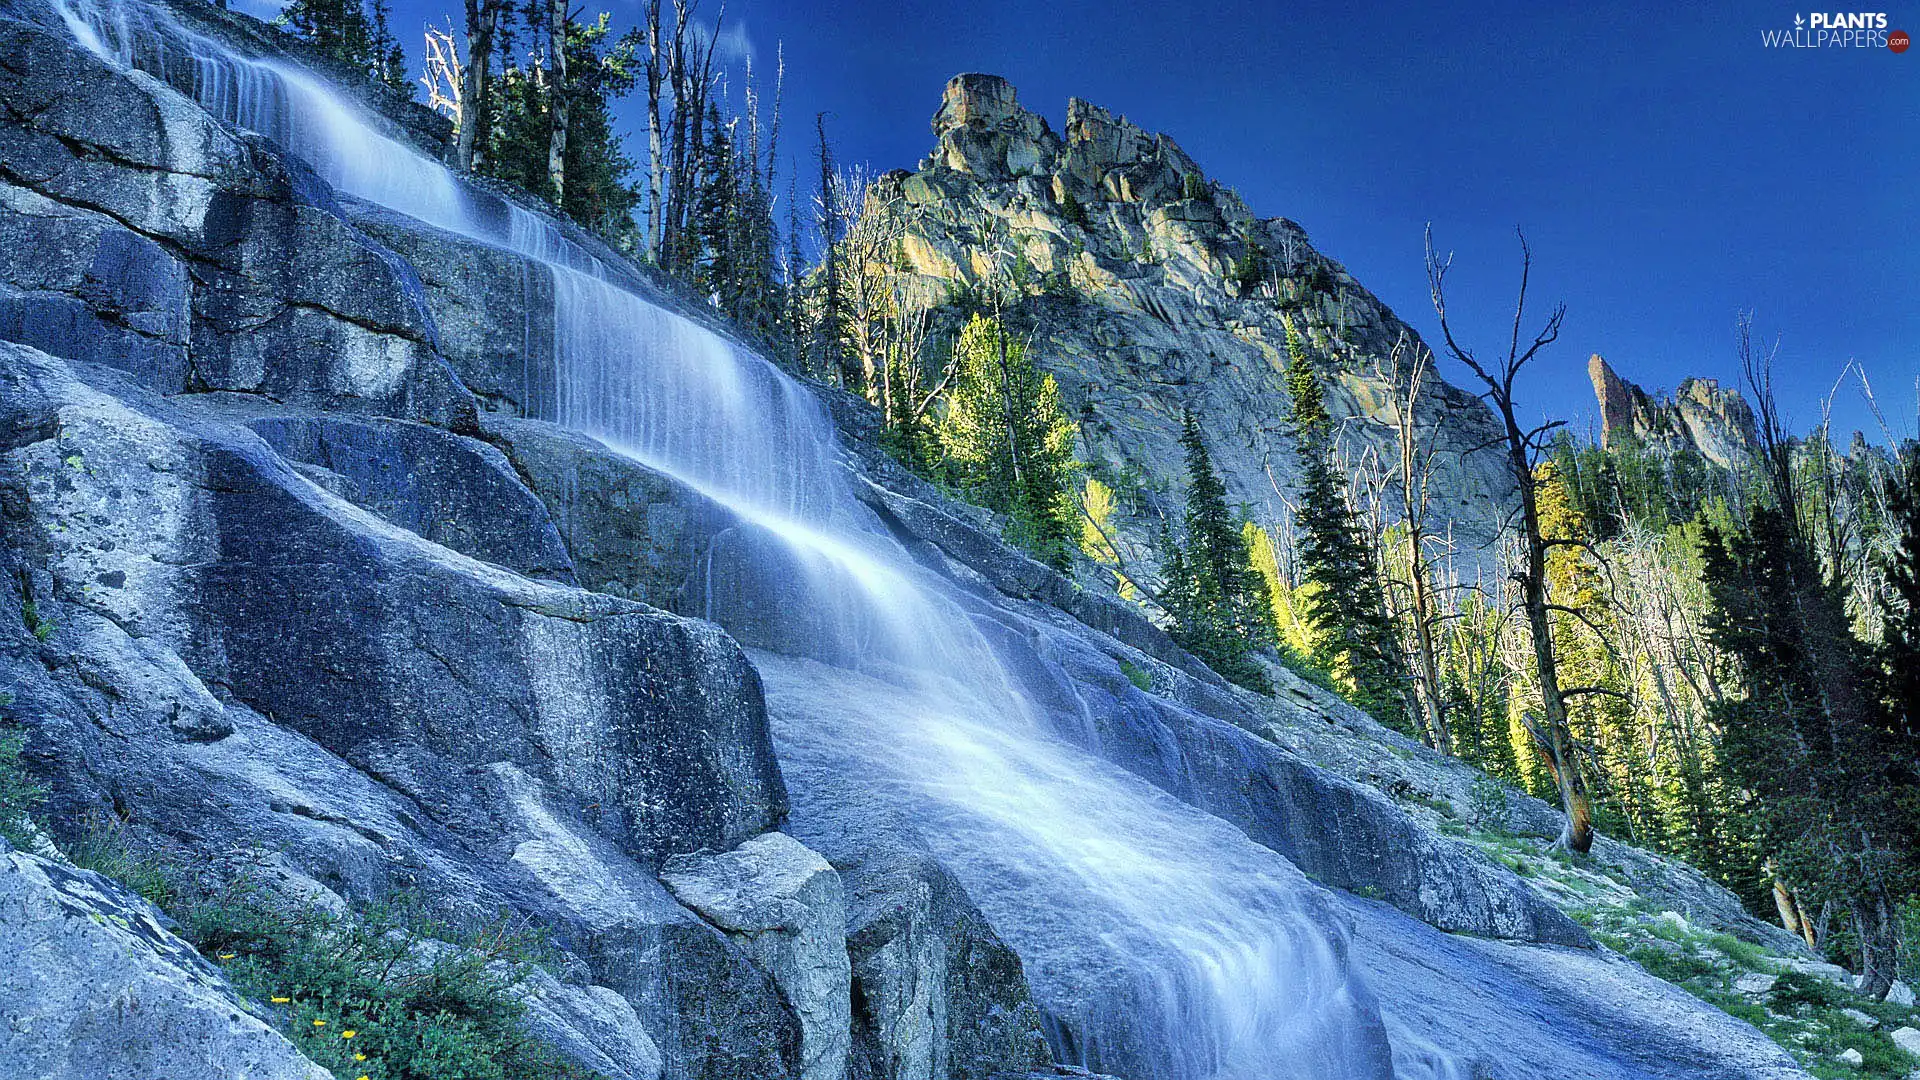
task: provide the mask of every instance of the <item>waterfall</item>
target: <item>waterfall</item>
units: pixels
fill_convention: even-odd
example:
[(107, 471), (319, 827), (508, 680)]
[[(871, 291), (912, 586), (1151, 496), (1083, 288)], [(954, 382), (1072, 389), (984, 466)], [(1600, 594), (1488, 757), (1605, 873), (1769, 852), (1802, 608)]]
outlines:
[[(826, 770), (903, 809), (1023, 961), (1061, 1057), (1142, 1080), (1371, 1080), (1392, 1075), (1385, 1024), (1368, 988), (1348, 967), (1341, 921), (1294, 866), (1221, 821), (1184, 804), (1061, 736), (1085, 725), (1072, 702), (1036, 692), (984, 602), (918, 566), (853, 494), (843, 452), (818, 399), (762, 358), (629, 289), (619, 273), (544, 218), (474, 190), (313, 75), (278, 57), (251, 56), (143, 0), (50, 0), (78, 42), (116, 64), (147, 69), (225, 121), (278, 141), (340, 190), (430, 225), (524, 255), (554, 279), (554, 419), (706, 495), (739, 517), (744, 556), (708, 563), (707, 614), (748, 641), (766, 682), (782, 759), (799, 772)], [(727, 598), (777, 590), (801, 609), (777, 614)], [(757, 570), (756, 552), (778, 558), (778, 571)]]

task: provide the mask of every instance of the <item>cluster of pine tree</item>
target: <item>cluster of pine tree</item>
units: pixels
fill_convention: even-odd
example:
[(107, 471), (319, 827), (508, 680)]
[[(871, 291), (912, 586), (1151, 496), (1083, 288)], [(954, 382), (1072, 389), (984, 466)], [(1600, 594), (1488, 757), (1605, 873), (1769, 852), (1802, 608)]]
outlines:
[(294, 0), (282, 10), (278, 23), (338, 61), (364, 73), (403, 93), (410, 89), (405, 53), (392, 32), (389, 0)]
[[(450, 30), (427, 29), (424, 83), (431, 104), (455, 122), (450, 155), (459, 166), (538, 195), (621, 251), (652, 263), (683, 282), (744, 329), (776, 348), (793, 349), (797, 236), (780, 237), (773, 198), (779, 126), (778, 87), (770, 126), (764, 126), (751, 64), (745, 66), (743, 102), (738, 114), (728, 112), (728, 72), (715, 68), (719, 27), (700, 23), (693, 0), (664, 9), (661, 0), (644, 0), (637, 25), (617, 34), (607, 10), (585, 18), (558, 1), (465, 0), (463, 42)], [(391, 33), (385, 0), (293, 0), (282, 24), (334, 57), (410, 94), (405, 53)], [(639, 92), (644, 96), (648, 140), (643, 161), (635, 159), (614, 121), (615, 103)]]
[[(1749, 379), (1761, 403), (1761, 446), (1749, 466), (1722, 469), (1690, 451), (1653, 451), (1622, 438), (1609, 449), (1512, 427), (1514, 459), (1525, 464), (1530, 513), (1507, 522), (1510, 566), (1537, 560), (1535, 593), (1522, 575), (1489, 574), (1482, 558), (1457, 559), (1417, 520), (1432, 451), (1410, 423), (1403, 431), (1402, 477), (1368, 487), (1339, 450), (1306, 345), (1289, 332), (1289, 418), (1300, 468), (1292, 529), (1280, 534), (1232, 520), (1197, 425), (1185, 425), (1189, 497), (1185, 542), (1164, 541), (1162, 604), (1181, 643), (1242, 685), (1262, 686), (1256, 656), (1274, 644), (1384, 721), (1568, 809), (1567, 845), (1583, 851), (1595, 829), (1686, 858), (1862, 976), (1863, 990), (1884, 995), (1920, 921), (1920, 444), (1880, 451), (1858, 443), (1843, 452), (1821, 431), (1793, 440), (1778, 429), (1764, 375)], [(1112, 546), (1106, 530), (1087, 529), (1086, 549), (1097, 559)], [(1409, 416), (1422, 369), (1398, 384)], [(1554, 337), (1557, 315), (1535, 347)]]
[(1266, 580), (1253, 563), (1243, 523), (1229, 510), (1225, 485), (1215, 471), (1207, 444), (1190, 410), (1183, 415), (1182, 444), (1189, 481), (1182, 542), (1163, 537), (1163, 586), (1158, 601), (1172, 621), (1172, 634), (1176, 641), (1234, 683), (1263, 692), (1271, 692), (1271, 680), (1254, 659), (1255, 653), (1276, 643)]
[(1054, 378), (1038, 369), (1025, 343), (1014, 336), (1001, 320), (976, 314), (968, 321), (955, 342), (952, 388), (932, 434), (939, 450), (934, 468), (972, 501), (1008, 515), (1009, 538), (1047, 563), (1064, 569), (1079, 535), (1071, 496), (1077, 426), (1066, 416)]

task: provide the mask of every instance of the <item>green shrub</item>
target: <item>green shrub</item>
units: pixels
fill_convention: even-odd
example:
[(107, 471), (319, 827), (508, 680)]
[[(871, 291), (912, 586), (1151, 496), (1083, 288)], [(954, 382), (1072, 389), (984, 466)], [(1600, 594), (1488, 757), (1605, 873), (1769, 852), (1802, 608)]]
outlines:
[(1749, 969), (1763, 970), (1768, 967), (1766, 952), (1760, 947), (1725, 933), (1713, 933), (1706, 939), (1709, 945), (1740, 965)]
[(1152, 692), (1152, 680), (1149, 672), (1125, 658), (1121, 658), (1118, 662), (1123, 674), (1139, 689), (1144, 692)]
[(403, 902), (371, 905), (349, 920), (312, 908), (287, 909), (243, 886), (195, 900), (183, 910), (182, 925), (198, 947), (221, 962), (238, 988), (275, 1006), (293, 1040), (304, 1053), (339, 1076), (391, 1080), (545, 1080), (589, 1075), (559, 1059), (525, 1032), (525, 1009), (515, 991), (536, 966), (538, 938), (504, 920), (467, 933), (424, 919), (417, 908)]
[(1244, 240), (1245, 248), (1242, 254), (1235, 259), (1230, 269), (1230, 275), (1242, 295), (1249, 293), (1260, 285), (1268, 273), (1268, 260), (1264, 250), (1249, 236)]
[(1649, 973), (1666, 981), (1683, 984), (1692, 979), (1716, 975), (1717, 970), (1712, 963), (1685, 951), (1669, 951), (1649, 945), (1639, 945), (1628, 950), (1627, 955)]
[(1772, 1018), (1764, 1007), (1752, 1002), (1740, 1000), (1736, 1001), (1715, 1002), (1721, 1010), (1758, 1028), (1765, 1028)]
[(1308, 655), (1283, 642), (1277, 646), (1278, 656), (1283, 666), (1307, 682), (1344, 698), (1345, 694), (1328, 668)]
[(1070, 190), (1066, 190), (1058, 205), (1064, 218), (1084, 230), (1092, 230), (1091, 218), (1083, 203)]
[(178, 884), (182, 876), (155, 853), (130, 841), (125, 828), (109, 820), (96, 820), (89, 823), (77, 839), (65, 845), (64, 853), (73, 864), (116, 880), (156, 906), (171, 913), (183, 899)]
[(220, 965), (238, 990), (261, 1003), (302, 1053), (345, 1080), (586, 1080), (594, 1075), (567, 1062), (527, 1033), (519, 988), (546, 958), (544, 939), (526, 927), (503, 919), (468, 928), (433, 918), (419, 903), (405, 897), (363, 907), (349, 917), (290, 902), (245, 880), (208, 889), (179, 867), (131, 840), (124, 828), (107, 823), (88, 830), (67, 852), (73, 862), (118, 879), (173, 916), (182, 937)]
[(1651, 936), (1677, 944), (1688, 944), (1690, 936), (1687, 929), (1680, 923), (1663, 915), (1648, 921), (1643, 928)]
[[(30, 816), (44, 798), (47, 790), (27, 773), (21, 759), (25, 744), (24, 732), (10, 726), (0, 727), (0, 836), (15, 848), (29, 850), (33, 847)], [(0, 694), (0, 707), (10, 702), (11, 698)]]
[(1779, 976), (1769, 995), (1776, 1009), (1783, 1011), (1801, 1005), (1822, 1009), (1838, 1009), (1853, 1003), (1854, 996), (1819, 977), (1798, 972), (1789, 972)]
[(1210, 198), (1210, 190), (1204, 178), (1196, 173), (1188, 173), (1184, 175), (1182, 195), (1184, 199), (1193, 200), (1206, 200)]
[(36, 605), (31, 599), (22, 604), (21, 610), (22, 620), (37, 641), (44, 642), (50, 638), (56, 628), (51, 618), (43, 618), (39, 613)]
[(1474, 781), (1469, 792), (1469, 802), (1475, 822), (1486, 828), (1504, 828), (1507, 821), (1509, 804), (1506, 788), (1496, 780), (1483, 776)]

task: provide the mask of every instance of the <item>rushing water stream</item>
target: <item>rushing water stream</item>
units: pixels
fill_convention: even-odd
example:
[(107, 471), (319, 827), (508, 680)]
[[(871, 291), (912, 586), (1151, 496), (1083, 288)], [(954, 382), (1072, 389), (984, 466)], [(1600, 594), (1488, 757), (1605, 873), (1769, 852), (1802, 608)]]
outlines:
[[(115, 63), (147, 69), (226, 121), (278, 141), (342, 191), (439, 228), (524, 255), (554, 278), (554, 420), (588, 434), (724, 504), (782, 552), (781, 590), (803, 598), (805, 629), (773, 638), (754, 628), (783, 758), (800, 773), (828, 768), (905, 810), (1025, 963), (1061, 1055), (1140, 1080), (1355, 1080), (1391, 1076), (1385, 1030), (1370, 992), (1348, 968), (1340, 922), (1293, 866), (1240, 833), (1057, 736), (1080, 719), (1023, 683), (978, 622), (980, 603), (915, 564), (853, 496), (833, 430), (816, 398), (760, 357), (622, 287), (620, 276), (542, 217), (470, 189), (444, 167), (392, 135), (318, 78), (279, 59), (246, 56), (140, 0), (55, 0), (60, 15), (79, 42)], [(726, 602), (742, 588), (710, 591), (709, 616), (734, 627), (752, 616)], [(730, 563), (714, 573), (752, 574)], [(1420, 1071), (1447, 1072), (1435, 1057)]]

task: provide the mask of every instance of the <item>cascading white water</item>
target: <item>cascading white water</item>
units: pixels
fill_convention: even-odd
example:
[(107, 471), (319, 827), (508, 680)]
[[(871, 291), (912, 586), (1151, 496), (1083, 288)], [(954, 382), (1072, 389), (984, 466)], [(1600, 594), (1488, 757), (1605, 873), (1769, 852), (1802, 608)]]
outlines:
[[(283, 60), (245, 56), (143, 0), (51, 0), (79, 42), (110, 60), (147, 69), (225, 120), (280, 142), (343, 192), (449, 231), (512, 250), (546, 267), (554, 279), (554, 418), (722, 502), (784, 555), (785, 586), (810, 612), (805, 646), (760, 631), (759, 660), (786, 758), (828, 766), (911, 810), (930, 843), (1024, 960), (1038, 995), (1055, 1015), (1058, 1048), (1083, 1063), (1127, 1072), (1131, 1080), (1370, 1080), (1391, 1075), (1380, 1018), (1365, 987), (1347, 971), (1340, 935), (1294, 867), (1232, 828), (1056, 736), (1077, 720), (1041, 711), (949, 585), (917, 566), (852, 496), (831, 426), (815, 398), (764, 360), (623, 287), (601, 260), (541, 217), (512, 206), (481, 215), (467, 189), (446, 168), (388, 134), (318, 79)], [(732, 626), (747, 616), (713, 599), (708, 613)]]

